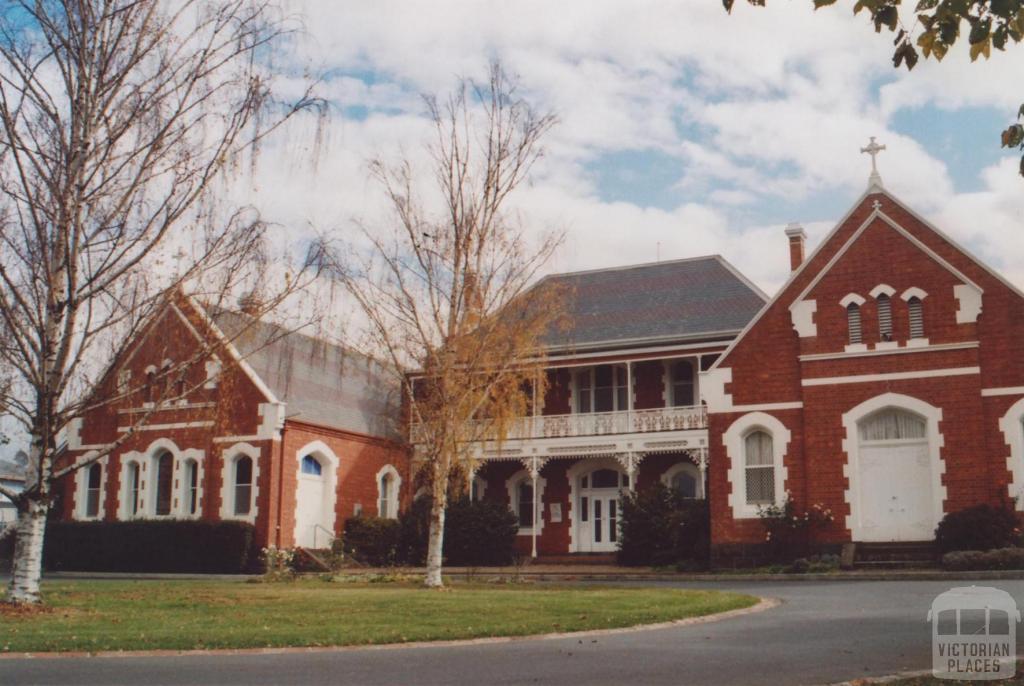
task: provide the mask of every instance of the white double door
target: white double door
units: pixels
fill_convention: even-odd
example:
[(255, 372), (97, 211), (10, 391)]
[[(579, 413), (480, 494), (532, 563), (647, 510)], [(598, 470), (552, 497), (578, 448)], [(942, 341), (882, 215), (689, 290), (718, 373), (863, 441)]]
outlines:
[(858, 540), (869, 542), (919, 541), (932, 540), (937, 522), (934, 510), (928, 442), (912, 443), (894, 443), (886, 445), (861, 446), (859, 458), (860, 486), (860, 530), (856, 536)]
[(617, 550), (619, 517), (620, 513), (619, 502), (619, 493), (617, 489), (592, 489), (582, 491), (579, 500), (579, 520), (578, 527), (580, 542), (577, 548), (578, 552), (612, 552)]

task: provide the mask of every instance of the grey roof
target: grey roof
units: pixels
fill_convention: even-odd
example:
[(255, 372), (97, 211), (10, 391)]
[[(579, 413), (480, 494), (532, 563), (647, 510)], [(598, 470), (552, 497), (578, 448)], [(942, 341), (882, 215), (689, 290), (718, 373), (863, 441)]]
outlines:
[(549, 349), (612, 348), (633, 344), (706, 339), (734, 335), (750, 321), (765, 304), (768, 297), (721, 257), (715, 255), (680, 260), (548, 276), (543, 282), (560, 284), (566, 288), (568, 330), (550, 332), (544, 341)]
[(245, 314), (229, 311), (213, 312), (213, 319), (256, 373), (280, 400), (286, 403), (286, 417), (304, 422), (368, 435), (394, 439), (398, 437), (399, 393), (395, 376), (379, 363), (344, 347), (304, 333), (288, 331), (268, 322), (257, 321)]

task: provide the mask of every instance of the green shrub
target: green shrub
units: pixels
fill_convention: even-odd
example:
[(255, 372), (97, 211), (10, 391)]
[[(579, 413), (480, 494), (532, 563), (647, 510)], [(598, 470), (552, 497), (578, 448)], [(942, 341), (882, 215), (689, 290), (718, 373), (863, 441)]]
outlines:
[(778, 563), (785, 563), (808, 557), (813, 547), (817, 532), (829, 527), (835, 520), (834, 512), (818, 502), (805, 510), (800, 510), (787, 492), (786, 498), (781, 505), (771, 505), (758, 508), (759, 519), (765, 531), (765, 542), (769, 560)]
[[(443, 552), (446, 564), (457, 566), (500, 566), (512, 563), (518, 526), (517, 518), (504, 503), (488, 500), (472, 501), (468, 498), (460, 498), (449, 503), (445, 515)], [(418, 566), (425, 564), (429, 531), (430, 512), (432, 501), (430, 497), (419, 497), (400, 518), (400, 532), (398, 550), (398, 558), (401, 563)]]
[(511, 564), (515, 550), (515, 540), (518, 533), (518, 519), (504, 503), (491, 500), (472, 501), (468, 497), (450, 503), (446, 511), (444, 545), (444, 555), (446, 564), (457, 566), (499, 566)]
[(941, 553), (956, 551), (985, 551), (990, 549), (1011, 547), (1019, 543), (1021, 539), (1017, 515), (1014, 510), (1006, 506), (980, 505), (944, 515), (935, 532), (937, 545)]
[(658, 482), (634, 493), (625, 493), (621, 500), (618, 562), (628, 566), (654, 566), (677, 565), (683, 561), (695, 562), (702, 565), (706, 562), (709, 544), (709, 521), (707, 501), (687, 499)]
[(993, 549), (987, 551), (971, 550), (948, 552), (942, 558), (942, 564), (944, 568), (953, 571), (991, 570), (1024, 570), (1024, 548), (1014, 547)]
[(44, 566), (50, 570), (158, 573), (241, 573), (253, 570), (258, 561), (253, 549), (254, 526), (243, 522), (221, 522), (162, 520), (157, 521), (103, 522), (50, 522), (47, 527), (44, 545)]
[(397, 555), (399, 539), (399, 520), (360, 515), (346, 520), (344, 527), (343, 542), (345, 553), (361, 563), (376, 567), (392, 566), (398, 563)]

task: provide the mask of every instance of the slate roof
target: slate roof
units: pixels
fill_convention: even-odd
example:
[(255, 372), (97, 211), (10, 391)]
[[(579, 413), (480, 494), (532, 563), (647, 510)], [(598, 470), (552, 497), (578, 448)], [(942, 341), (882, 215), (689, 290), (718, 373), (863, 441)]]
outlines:
[(394, 439), (398, 437), (399, 391), (393, 375), (379, 363), (339, 345), (299, 332), (290, 332), (268, 322), (255, 321), (247, 315), (231, 311), (220, 311), (212, 314), (213, 319), (256, 373), (280, 400), (286, 403), (286, 416), (290, 419), (367, 435)]
[(547, 276), (542, 282), (559, 284), (566, 289), (568, 330), (550, 332), (544, 340), (549, 349), (615, 348), (629, 345), (728, 337), (737, 334), (764, 306), (768, 297), (719, 255)]

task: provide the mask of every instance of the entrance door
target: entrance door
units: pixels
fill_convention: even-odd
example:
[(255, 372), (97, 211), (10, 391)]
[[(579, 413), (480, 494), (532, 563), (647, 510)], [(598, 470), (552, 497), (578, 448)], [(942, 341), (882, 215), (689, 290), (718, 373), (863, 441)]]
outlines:
[(330, 521), (325, 522), (326, 476), (320, 462), (314, 456), (306, 456), (301, 460), (296, 497), (296, 526), (295, 537), (297, 546), (306, 548), (327, 547), (330, 543), (327, 533), (331, 525)]
[(582, 552), (614, 552), (618, 545), (618, 531), (620, 512), (620, 489), (628, 486), (628, 481), (625, 475), (613, 469), (601, 469), (580, 477), (579, 484), (578, 515), (577, 526), (578, 537), (577, 551)]
[(935, 519), (933, 513), (928, 443), (894, 444), (862, 446), (860, 452), (860, 486), (861, 522), (860, 540), (877, 542), (930, 540), (934, 538)]

